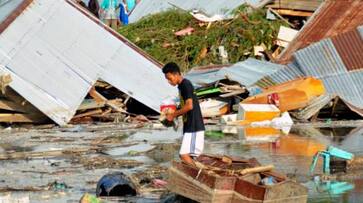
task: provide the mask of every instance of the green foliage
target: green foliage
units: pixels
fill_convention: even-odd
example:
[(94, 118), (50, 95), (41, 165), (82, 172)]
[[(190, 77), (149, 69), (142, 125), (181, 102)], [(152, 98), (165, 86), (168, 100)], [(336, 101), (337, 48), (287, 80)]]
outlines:
[[(143, 18), (136, 23), (120, 28), (119, 33), (127, 38), (162, 63), (173, 61), (178, 63), (185, 72), (192, 67), (197, 66), (215, 64), (221, 64), (222, 61), (218, 53), (218, 46), (224, 46), (228, 53), (228, 58), (230, 63), (235, 63), (243, 60), (249, 57), (253, 57), (253, 46), (263, 44), (270, 50), (273, 46), (280, 26), (285, 23), (281, 21), (271, 21), (266, 19), (266, 9), (253, 9), (244, 5), (232, 12), (236, 15), (233, 19), (220, 22), (215, 22), (210, 25), (202, 24), (191, 16), (189, 13), (178, 10), (170, 10)], [(174, 33), (189, 26), (195, 29), (191, 35), (176, 37)], [(208, 52), (202, 55), (203, 50)]]

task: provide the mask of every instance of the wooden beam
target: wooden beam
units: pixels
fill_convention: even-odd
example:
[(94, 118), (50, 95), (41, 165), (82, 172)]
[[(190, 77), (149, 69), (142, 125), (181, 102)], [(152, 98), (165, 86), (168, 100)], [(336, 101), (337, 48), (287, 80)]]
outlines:
[(273, 9), (272, 8), (268, 8), (268, 10), (269, 10), (282, 20), (287, 23), (290, 27), (294, 28), (296, 27), (287, 20), (283, 17), (277, 12)]
[(77, 110), (84, 110), (100, 108), (104, 107), (106, 103), (105, 101), (99, 102), (97, 102), (93, 99), (85, 99), (82, 103)]
[(304, 17), (309, 17), (313, 15), (313, 12), (305, 11), (300, 11), (285, 9), (275, 9), (276, 13), (277, 12), (281, 15), (295, 16)]
[(7, 114), (0, 114), (0, 122), (9, 123), (42, 123), (48, 120), (47, 118), (41, 115), (32, 115), (16, 113), (15, 114), (9, 113)]
[(128, 112), (124, 109), (122, 108), (126, 105), (123, 103), (122, 104), (122, 100), (114, 99), (116, 100), (111, 100), (107, 101), (106, 105), (110, 107), (114, 110), (118, 112), (121, 112), (126, 113)]
[[(105, 102), (105, 105), (110, 107), (114, 110), (118, 112), (121, 112), (126, 113), (127, 111), (123, 109), (124, 106), (122, 102), (119, 102), (120, 99), (108, 100), (102, 95), (98, 92), (96, 91), (94, 87), (93, 86), (89, 92), (89, 94), (95, 101), (100, 103)], [(127, 98), (126, 100), (128, 100)]]
[(16, 92), (12, 89), (9, 87), (7, 87), (5, 91), (5, 94), (0, 94), (2, 95), (10, 101), (14, 102), (22, 112), (25, 112), (30, 115), (42, 115), (45, 117), (46, 117), (44, 114), (31, 104)]
[(25, 110), (20, 104), (19, 106), (17, 103), (3, 99), (0, 99), (0, 109), (11, 111), (19, 112), (24, 113), (26, 112), (26, 108)]
[(80, 118), (82, 117), (89, 116), (97, 114), (101, 114), (103, 111), (101, 109), (97, 109), (95, 110), (90, 111), (83, 113), (79, 114), (73, 117), (72, 119)]
[(99, 103), (105, 102), (108, 100), (102, 95), (98, 92), (96, 91), (95, 87), (92, 87), (90, 91), (89, 90), (89, 95), (97, 102), (101, 102)]

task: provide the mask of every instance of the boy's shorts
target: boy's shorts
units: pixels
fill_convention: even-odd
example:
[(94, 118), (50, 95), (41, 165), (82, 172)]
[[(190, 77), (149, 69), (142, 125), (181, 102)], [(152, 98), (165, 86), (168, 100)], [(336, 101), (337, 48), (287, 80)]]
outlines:
[(184, 133), (182, 141), (182, 143), (179, 154), (181, 155), (188, 154), (191, 156), (197, 157), (198, 156), (201, 154), (202, 154), (204, 147), (204, 131), (197, 131), (199, 132), (188, 133)]

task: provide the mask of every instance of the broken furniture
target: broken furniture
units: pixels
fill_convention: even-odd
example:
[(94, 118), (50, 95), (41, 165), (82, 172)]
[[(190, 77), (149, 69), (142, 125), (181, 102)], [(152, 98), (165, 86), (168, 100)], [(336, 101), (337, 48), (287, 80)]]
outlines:
[(313, 173), (314, 170), (318, 161), (319, 157), (322, 157), (323, 159), (323, 172), (326, 174), (330, 174), (330, 161), (333, 157), (345, 160), (352, 160), (354, 156), (354, 155), (350, 153), (332, 146), (330, 146), (324, 151), (320, 151), (318, 152), (314, 155), (312, 163), (310, 167), (310, 173)]

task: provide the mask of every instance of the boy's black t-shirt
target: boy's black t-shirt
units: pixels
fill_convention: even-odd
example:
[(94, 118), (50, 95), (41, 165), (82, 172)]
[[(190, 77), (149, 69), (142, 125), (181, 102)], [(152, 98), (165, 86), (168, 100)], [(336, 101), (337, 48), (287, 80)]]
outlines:
[(201, 112), (198, 100), (195, 94), (194, 93), (194, 88), (191, 82), (188, 80), (184, 78), (180, 84), (178, 86), (180, 98), (180, 103), (182, 108), (185, 104), (186, 100), (191, 98), (193, 102), (193, 109), (183, 115), (183, 133), (188, 133), (193, 132), (204, 131), (205, 129)]

